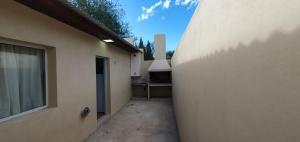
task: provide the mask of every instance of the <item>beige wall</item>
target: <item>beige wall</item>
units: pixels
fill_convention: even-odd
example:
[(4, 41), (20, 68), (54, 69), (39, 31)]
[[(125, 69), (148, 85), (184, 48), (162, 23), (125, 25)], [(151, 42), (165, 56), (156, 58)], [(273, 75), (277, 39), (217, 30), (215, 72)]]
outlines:
[[(96, 55), (100, 56), (109, 57), (110, 67), (110, 78), (111, 112), (113, 113), (119, 110), (129, 100), (131, 92), (130, 87), (130, 53), (129, 53), (118, 48), (107, 45), (96, 38), (46, 16), (18, 3), (8, 0), (0, 1), (0, 35), (1, 39), (16, 40), (20, 43), (33, 44), (47, 47), (49, 56), (49, 84), (52, 88), (49, 93), (51, 107), (46, 109), (4, 122), (0, 124), (0, 142), (15, 142), (19, 141), (26, 142), (79, 142), (83, 140), (96, 129), (96, 84), (95, 59)], [(85, 119), (81, 119), (80, 113), (85, 106), (90, 107), (92, 112)], [(57, 78), (52, 70), (56, 67)], [(55, 59), (58, 64), (55, 65)]]
[(108, 46), (103, 42), (101, 42), (99, 47), (98, 49), (97, 47), (95, 52), (98, 56), (103, 57), (107, 57), (109, 61), (109, 66), (110, 66), (109, 70), (110, 86), (109, 92), (110, 90), (111, 110), (112, 114), (116, 112), (126, 104), (129, 100), (131, 96), (131, 85), (130, 64), (130, 59), (131, 55), (130, 53), (126, 51), (112, 46)]
[(173, 90), (174, 103), (181, 140), (185, 142), (298, 142), (300, 138), (300, 53), (300, 0), (294, 0), (205, 0), (201, 0), (200, 5), (197, 9), (186, 31), (172, 60), (174, 85)]
[(149, 74), (148, 69), (152, 63), (154, 61), (152, 60), (145, 60), (143, 61), (142, 62), (141, 75), (145, 77), (147, 80), (149, 78)]
[[(147, 87), (148, 86), (135, 85), (137, 86), (132, 86), (132, 96), (135, 97), (147, 97), (148, 92)], [(148, 80), (149, 76), (148, 69), (153, 61), (154, 60), (149, 60), (145, 61), (144, 58), (145, 57), (142, 57), (141, 67), (140, 72), (141, 77), (147, 80)], [(142, 56), (145, 56), (143, 54), (142, 54)]]

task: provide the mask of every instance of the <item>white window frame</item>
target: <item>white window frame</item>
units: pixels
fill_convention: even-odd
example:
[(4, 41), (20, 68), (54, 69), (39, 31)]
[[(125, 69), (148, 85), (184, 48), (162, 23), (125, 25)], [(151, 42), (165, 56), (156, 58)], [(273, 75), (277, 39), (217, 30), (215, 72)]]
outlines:
[(26, 111), (10, 116), (0, 119), (0, 124), (4, 122), (18, 118), (24, 116), (31, 114), (35, 112), (43, 110), (47, 108), (48, 108), (48, 74), (48, 63), (47, 52), (47, 48), (41, 46), (28, 43), (23, 43), (15, 41), (5, 40), (0, 38), (0, 43), (13, 45), (20, 46), (29, 47), (27, 48), (42, 49), (44, 52), (44, 60), (45, 80), (45, 105)]

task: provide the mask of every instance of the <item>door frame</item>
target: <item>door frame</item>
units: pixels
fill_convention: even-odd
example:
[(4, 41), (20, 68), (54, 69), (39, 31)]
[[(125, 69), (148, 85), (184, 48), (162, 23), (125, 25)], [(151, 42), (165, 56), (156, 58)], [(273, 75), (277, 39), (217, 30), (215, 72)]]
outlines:
[[(105, 92), (105, 115), (110, 115), (111, 113), (111, 104), (110, 87), (110, 62), (109, 58), (101, 56), (96, 56), (95, 61), (95, 66), (96, 64), (96, 60), (99, 59), (103, 59), (104, 63), (104, 83), (105, 85), (104, 84)], [(96, 84), (96, 98), (97, 98), (97, 82)], [(97, 99), (96, 100), (96, 109), (97, 107), (97, 103), (98, 103)], [(97, 67), (96, 65), (95, 67)], [(95, 75), (96, 77), (96, 74)]]

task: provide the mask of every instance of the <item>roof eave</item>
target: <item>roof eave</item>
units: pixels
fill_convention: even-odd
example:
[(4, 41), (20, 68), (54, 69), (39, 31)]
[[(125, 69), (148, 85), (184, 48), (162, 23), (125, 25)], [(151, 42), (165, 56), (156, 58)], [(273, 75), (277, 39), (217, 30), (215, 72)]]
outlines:
[(98, 38), (101, 40), (107, 39), (111, 39), (115, 42), (109, 44), (112, 44), (116, 46), (129, 52), (138, 52), (138, 49), (137, 49), (131, 44), (106, 27), (84, 13), (78, 10), (69, 4), (67, 1), (63, 0), (45, 0), (47, 1), (41, 0), (14, 0), (16, 1), (27, 6), (44, 14), (64, 23), (69, 25)]

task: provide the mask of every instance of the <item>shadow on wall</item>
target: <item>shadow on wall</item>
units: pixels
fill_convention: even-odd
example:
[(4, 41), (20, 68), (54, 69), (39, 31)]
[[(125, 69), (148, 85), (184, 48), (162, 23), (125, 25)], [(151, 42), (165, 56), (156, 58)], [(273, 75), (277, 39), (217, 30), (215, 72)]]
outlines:
[(210, 56), (201, 58), (182, 64), (173, 63), (173, 91), (174, 103), (181, 141), (196, 142), (202, 141), (209, 142), (281, 142), (285, 141), (296, 142), (300, 140), (300, 67), (300, 27), (299, 27), (291, 33), (286, 33), (279, 31), (274, 32), (264, 41), (255, 40), (247, 46), (241, 44), (236, 48), (220, 51)]

